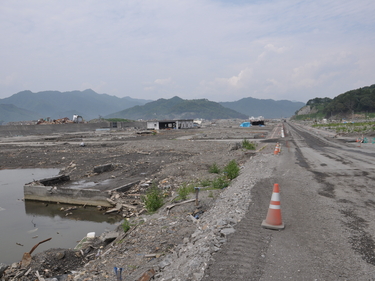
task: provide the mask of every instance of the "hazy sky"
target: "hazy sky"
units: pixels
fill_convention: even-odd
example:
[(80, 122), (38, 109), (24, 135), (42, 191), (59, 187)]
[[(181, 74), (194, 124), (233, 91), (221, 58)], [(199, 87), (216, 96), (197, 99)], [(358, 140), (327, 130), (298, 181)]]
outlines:
[(375, 84), (375, 0), (247, 0), (147, 0), (108, 0), (104, 1), (66, 0), (62, 1), (44, 0), (1, 0), (0, 5), (0, 99), (23, 90), (40, 91), (51, 90), (66, 91), (92, 89), (97, 92), (122, 97), (126, 96), (145, 99), (171, 98), (176, 95), (185, 99), (206, 98), (213, 101), (234, 101), (246, 97), (280, 100), (284, 99), (304, 102), (315, 97), (334, 97), (348, 90)]

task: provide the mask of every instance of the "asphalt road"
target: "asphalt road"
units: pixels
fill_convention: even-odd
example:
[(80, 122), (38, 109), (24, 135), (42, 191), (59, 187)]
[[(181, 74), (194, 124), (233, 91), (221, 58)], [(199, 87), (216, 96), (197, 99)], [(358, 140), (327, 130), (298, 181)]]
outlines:
[[(229, 238), (228, 243), (211, 258), (204, 280), (367, 280), (375, 280), (375, 219), (375, 207), (374, 188), (375, 170), (373, 164), (375, 160), (375, 145), (360, 146), (355, 143), (344, 143), (292, 123), (284, 123), (286, 137), (281, 140), (282, 151), (275, 159), (277, 166), (272, 177), (257, 183), (252, 190), (252, 202), (245, 217), (236, 227), (236, 232)], [(285, 229), (280, 231), (265, 229), (260, 226), (265, 217), (271, 200), (270, 187), (275, 183), (280, 184), (281, 210)]]

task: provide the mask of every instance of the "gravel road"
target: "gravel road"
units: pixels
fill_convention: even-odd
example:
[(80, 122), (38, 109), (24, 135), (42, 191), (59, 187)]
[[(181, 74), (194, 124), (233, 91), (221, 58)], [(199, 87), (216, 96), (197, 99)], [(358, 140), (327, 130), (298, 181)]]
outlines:
[[(282, 152), (272, 163), (275, 167), (271, 176), (258, 181), (251, 190), (252, 201), (244, 219), (235, 227), (237, 231), (229, 237), (229, 242), (211, 258), (203, 280), (375, 280), (374, 265), (374, 210), (373, 189), (374, 169), (374, 150), (371, 145), (358, 147), (357, 143), (345, 143), (322, 137), (320, 133), (289, 123), (285, 128), (287, 133)], [(282, 217), (286, 227), (283, 231), (266, 230), (259, 227), (265, 215), (271, 189), (272, 183), (280, 183)], [(251, 178), (252, 171), (248, 170), (248, 178)], [(246, 175), (244, 170), (242, 181), (245, 181)]]

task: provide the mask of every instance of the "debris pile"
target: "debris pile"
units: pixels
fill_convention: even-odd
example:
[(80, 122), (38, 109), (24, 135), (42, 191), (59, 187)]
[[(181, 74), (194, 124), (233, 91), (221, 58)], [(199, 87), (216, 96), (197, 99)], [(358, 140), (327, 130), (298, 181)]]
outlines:
[(65, 118), (55, 119), (54, 119), (50, 121), (43, 119), (39, 119), (37, 123), (37, 125), (42, 124), (42, 125), (53, 124), (58, 124), (75, 123), (67, 117), (63, 117)]

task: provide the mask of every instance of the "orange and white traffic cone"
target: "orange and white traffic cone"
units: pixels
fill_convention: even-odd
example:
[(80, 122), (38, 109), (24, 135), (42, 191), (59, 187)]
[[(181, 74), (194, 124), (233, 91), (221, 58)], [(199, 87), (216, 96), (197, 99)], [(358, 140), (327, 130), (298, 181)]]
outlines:
[(262, 222), (261, 226), (265, 228), (279, 230), (286, 228), (282, 222), (281, 211), (280, 203), (279, 184), (274, 184), (274, 186), (269, 208), (266, 219)]
[(279, 149), (278, 144), (276, 144), (274, 152), (274, 155), (278, 155), (279, 151)]

